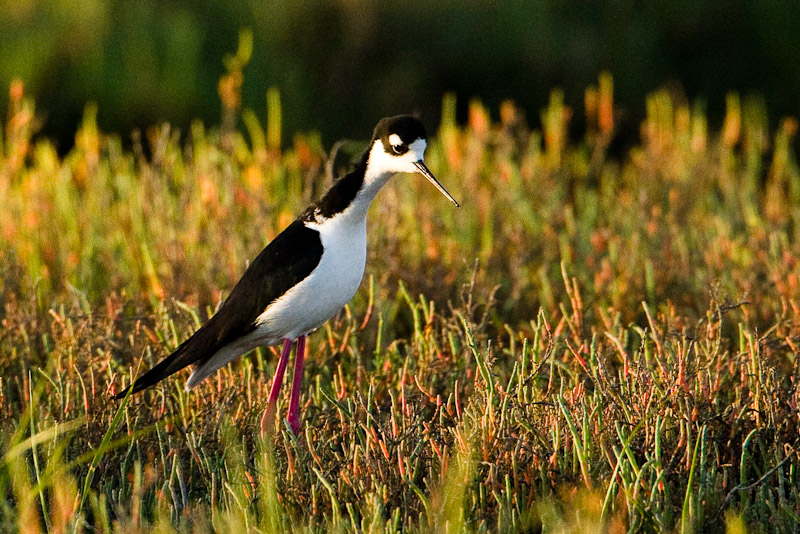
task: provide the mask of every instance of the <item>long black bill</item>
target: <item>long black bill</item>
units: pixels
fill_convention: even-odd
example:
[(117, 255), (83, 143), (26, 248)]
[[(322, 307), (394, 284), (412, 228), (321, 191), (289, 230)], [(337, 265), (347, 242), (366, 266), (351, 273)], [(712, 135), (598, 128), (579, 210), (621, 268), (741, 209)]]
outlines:
[(422, 160), (415, 162), (414, 164), (420, 173), (424, 176), (445, 196), (458, 208), (460, 208), (460, 205), (444, 187), (443, 187), (426, 166)]

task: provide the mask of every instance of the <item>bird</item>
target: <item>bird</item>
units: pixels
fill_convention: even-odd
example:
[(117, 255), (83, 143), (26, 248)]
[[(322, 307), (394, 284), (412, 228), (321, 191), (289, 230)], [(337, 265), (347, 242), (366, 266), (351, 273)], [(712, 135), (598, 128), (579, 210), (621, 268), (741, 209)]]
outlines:
[(287, 421), (295, 435), (300, 431), (299, 404), (303, 375), (303, 362), (307, 335), (320, 327), (343, 308), (355, 294), (363, 278), (367, 253), (367, 213), (372, 201), (392, 176), (398, 173), (420, 173), (457, 207), (461, 206), (433, 175), (424, 162), (428, 136), (422, 122), (411, 114), (382, 118), (376, 125), (370, 144), (348, 173), (337, 180), (323, 196), (309, 206), (256, 256), (214, 315), (170, 354), (116, 395), (116, 399), (144, 390), (190, 365), (194, 366), (185, 388), (191, 390), (222, 367), (242, 355), (260, 346), (283, 345), (271, 386), (262, 426), (270, 410), (274, 411), (293, 344), (296, 342), (295, 365)]

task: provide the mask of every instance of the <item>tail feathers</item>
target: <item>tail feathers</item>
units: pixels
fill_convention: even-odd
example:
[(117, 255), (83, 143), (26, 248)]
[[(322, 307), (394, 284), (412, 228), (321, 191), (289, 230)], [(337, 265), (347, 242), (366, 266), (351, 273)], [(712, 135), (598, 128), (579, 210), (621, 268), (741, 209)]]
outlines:
[(141, 391), (157, 383), (171, 375), (181, 370), (199, 359), (199, 355), (190, 355), (189, 353), (194, 351), (187, 351), (189, 339), (176, 349), (174, 352), (149, 370), (143, 375), (137, 378), (132, 385), (112, 397), (117, 400), (125, 397), (129, 389), (133, 388), (133, 394)]
[(139, 378), (129, 387), (114, 396), (115, 399), (123, 398), (132, 387), (134, 394), (151, 386), (192, 364), (197, 364), (202, 370), (200, 374), (193, 374), (194, 380), (190, 379), (189, 389), (198, 383), (200, 375), (204, 378), (223, 365), (238, 356), (262, 344), (263, 336), (251, 335), (255, 329), (253, 323), (236, 319), (231, 322), (229, 314), (223, 314), (223, 308), (171, 354)]
[(265, 338), (255, 332), (244, 336), (222, 347), (209, 357), (197, 361), (193, 372), (186, 383), (186, 390), (188, 391), (192, 389), (219, 369), (240, 356), (262, 345), (267, 346), (275, 344), (279, 342), (281, 338)]

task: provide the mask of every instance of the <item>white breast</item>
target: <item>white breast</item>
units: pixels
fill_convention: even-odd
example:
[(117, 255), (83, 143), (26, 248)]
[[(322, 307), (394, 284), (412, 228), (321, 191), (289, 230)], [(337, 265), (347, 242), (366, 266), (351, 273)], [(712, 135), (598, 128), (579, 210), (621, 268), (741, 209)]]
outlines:
[(366, 216), (346, 211), (319, 223), (305, 223), (309, 227), (319, 232), (324, 251), (320, 262), (311, 274), (271, 304), (256, 320), (260, 330), (278, 338), (295, 338), (318, 328), (334, 315), (353, 297), (362, 280), (366, 261)]
[[(307, 227), (319, 231), (324, 253), (320, 262), (310, 275), (273, 302), (255, 321), (259, 328), (252, 334), (260, 340), (268, 340), (273, 343), (282, 338), (293, 339), (317, 329), (340, 310), (353, 297), (362, 280), (366, 261), (366, 224), (367, 212), (372, 201), (396, 170), (382, 162), (381, 157), (385, 155), (381, 142), (377, 140), (373, 144), (362, 187), (348, 207), (332, 217), (305, 223)], [(373, 165), (373, 159), (379, 163)]]

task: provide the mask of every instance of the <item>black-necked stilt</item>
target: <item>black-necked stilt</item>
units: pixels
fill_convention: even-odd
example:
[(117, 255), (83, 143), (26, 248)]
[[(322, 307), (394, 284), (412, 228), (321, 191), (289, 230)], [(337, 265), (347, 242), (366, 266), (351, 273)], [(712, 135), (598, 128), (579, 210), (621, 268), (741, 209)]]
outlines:
[[(283, 348), (269, 395), (267, 411), (274, 409), (293, 342), (297, 340), (296, 358), (288, 420), (295, 433), (300, 429), (299, 406), (306, 335), (321, 326), (336, 313), (353, 297), (363, 277), (366, 258), (366, 219), (368, 208), (378, 192), (396, 172), (421, 173), (455, 205), (459, 205), (427, 168), (423, 159), (427, 136), (423, 124), (414, 117), (404, 115), (381, 119), (375, 129), (371, 144), (352, 171), (337, 181), (321, 199), (311, 205), (255, 258), (218, 311), (176, 350), (133, 383), (133, 393), (141, 391), (191, 364), (196, 367), (185, 385), (188, 391), (224, 365), (256, 347), (276, 344), (283, 339)], [(128, 392), (127, 388), (114, 397), (121, 398)]]

